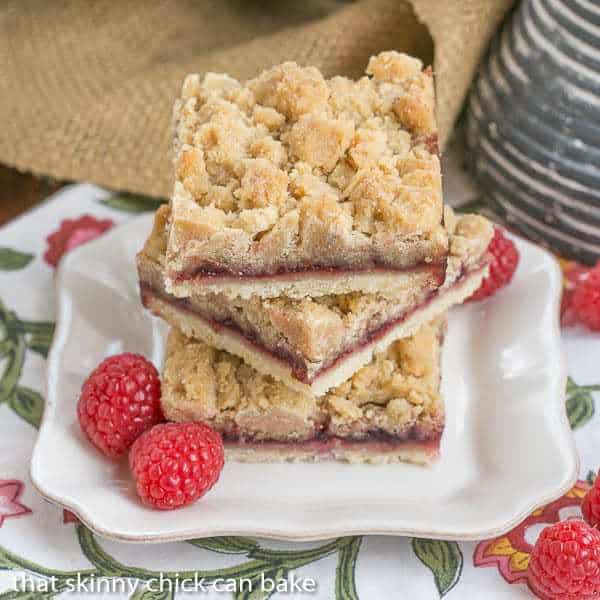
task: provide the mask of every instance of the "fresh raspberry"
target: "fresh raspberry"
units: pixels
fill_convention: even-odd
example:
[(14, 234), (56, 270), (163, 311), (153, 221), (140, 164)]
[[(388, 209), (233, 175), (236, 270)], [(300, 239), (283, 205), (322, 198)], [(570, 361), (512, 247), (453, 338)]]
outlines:
[(470, 300), (479, 300), (492, 295), (500, 288), (508, 284), (511, 280), (517, 267), (519, 259), (519, 254), (515, 245), (510, 239), (506, 238), (501, 228), (496, 226), (493, 237), (488, 248), (488, 252), (491, 256), (491, 262), (489, 268), (489, 273), (484, 279), (480, 287), (470, 298)]
[(564, 328), (576, 325), (579, 321), (578, 316), (573, 306), (573, 297), (575, 288), (578, 286), (582, 279), (588, 275), (591, 269), (582, 265), (575, 261), (560, 261), (563, 272), (564, 280), (563, 292), (561, 302), (561, 324)]
[(157, 425), (140, 436), (132, 446), (129, 456), (129, 465), (136, 481), (138, 493), (144, 503), (163, 510), (174, 509), (194, 502), (206, 493), (217, 482), (224, 464), (224, 452), (221, 436), (206, 424), (197, 422), (169, 423)]
[(586, 494), (581, 505), (581, 509), (585, 520), (590, 526), (597, 527), (600, 525), (600, 477), (598, 477)]
[(585, 266), (575, 261), (569, 261), (567, 262), (563, 262), (563, 273), (567, 289), (573, 290), (589, 273), (592, 267)]
[(543, 600), (578, 600), (597, 599), (600, 594), (600, 532), (580, 519), (569, 519), (545, 528), (538, 538), (531, 554), (528, 571), (528, 581), (531, 588)]
[(576, 325), (578, 321), (578, 317), (573, 305), (573, 290), (564, 287), (562, 294), (560, 312), (560, 321), (562, 327), (570, 327)]
[(108, 456), (114, 457), (126, 452), (138, 436), (153, 425), (164, 420), (160, 404), (161, 386), (159, 376), (155, 367), (142, 356), (130, 353), (124, 353), (106, 358), (91, 374), (83, 385), (77, 409), (80, 426), (92, 443)]
[(593, 331), (600, 331), (600, 262), (585, 275), (580, 278), (574, 289), (572, 299), (572, 307), (576, 314), (579, 321)]

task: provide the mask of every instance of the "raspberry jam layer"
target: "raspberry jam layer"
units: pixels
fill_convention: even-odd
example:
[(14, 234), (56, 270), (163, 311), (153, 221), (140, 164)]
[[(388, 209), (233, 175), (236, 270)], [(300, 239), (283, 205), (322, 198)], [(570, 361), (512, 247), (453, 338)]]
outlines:
[(177, 283), (192, 281), (200, 283), (204, 281), (209, 282), (219, 281), (226, 282), (234, 282), (242, 279), (246, 281), (262, 281), (266, 280), (289, 281), (302, 279), (307, 277), (325, 280), (354, 274), (377, 273), (383, 274), (388, 273), (429, 273), (439, 287), (444, 281), (448, 257), (444, 256), (442, 260), (403, 267), (394, 267), (376, 264), (368, 265), (363, 268), (350, 268), (344, 265), (336, 266), (321, 266), (313, 265), (282, 269), (271, 272), (257, 273), (242, 269), (233, 270), (221, 265), (211, 264), (204, 264), (185, 271), (170, 273), (171, 278)]
[[(291, 369), (294, 378), (303, 383), (310, 385), (327, 372), (335, 368), (355, 352), (375, 344), (392, 330), (401, 325), (408, 319), (428, 306), (440, 294), (439, 288), (432, 291), (425, 301), (387, 322), (375, 329), (366, 332), (355, 344), (322, 365), (319, 369), (309, 374), (307, 362), (300, 357), (285, 349), (280, 347), (272, 349), (264, 346), (258, 336), (242, 330), (233, 321), (217, 321), (195, 309), (187, 299), (174, 297), (154, 288), (141, 281), (140, 288), (142, 303), (151, 310), (153, 297), (194, 318), (199, 320), (216, 332), (222, 335), (231, 335), (252, 350)], [(463, 269), (460, 275), (452, 285), (443, 290), (447, 292), (462, 284), (468, 276), (477, 275), (484, 267), (468, 271)]]
[(392, 329), (402, 324), (409, 316), (428, 304), (435, 295), (435, 290), (425, 302), (376, 329), (369, 331), (353, 345), (328, 362), (323, 363), (322, 367), (310, 375), (306, 362), (297, 356), (281, 347), (274, 349), (269, 348), (263, 345), (258, 336), (242, 330), (233, 321), (217, 321), (201, 313), (192, 306), (188, 300), (165, 295), (141, 282), (140, 287), (142, 303), (152, 311), (152, 299), (155, 298), (199, 320), (221, 335), (231, 335), (246, 346), (268, 358), (284, 365), (291, 370), (294, 378), (303, 383), (310, 385), (322, 375), (334, 368), (357, 351), (374, 344)]
[(399, 454), (418, 454), (428, 460), (437, 456), (439, 452), (442, 433), (438, 432), (428, 439), (416, 439), (404, 436), (395, 436), (381, 432), (372, 432), (359, 439), (345, 438), (336, 436), (320, 435), (314, 438), (306, 440), (285, 442), (272, 440), (244, 440), (225, 435), (223, 436), (225, 448), (240, 451), (251, 451), (257, 454), (264, 454), (273, 457), (280, 456), (282, 460), (302, 456), (314, 456), (320, 459), (327, 459), (336, 458), (337, 454), (348, 455), (355, 453), (367, 457), (378, 457), (393, 456)]
[[(167, 295), (145, 283), (140, 281), (140, 292), (142, 304), (153, 312), (153, 300), (155, 299), (189, 315), (192, 319), (197, 319), (219, 334), (232, 336), (249, 348), (269, 359), (274, 360), (291, 368), (297, 379), (303, 382), (302, 376), (307, 380), (307, 370), (305, 365), (295, 356), (291, 353), (285, 352), (283, 348), (273, 351), (262, 345), (257, 336), (253, 336), (248, 332), (242, 331), (233, 321), (218, 321), (210, 318), (193, 308), (188, 300)], [(157, 316), (161, 316), (158, 312)]]

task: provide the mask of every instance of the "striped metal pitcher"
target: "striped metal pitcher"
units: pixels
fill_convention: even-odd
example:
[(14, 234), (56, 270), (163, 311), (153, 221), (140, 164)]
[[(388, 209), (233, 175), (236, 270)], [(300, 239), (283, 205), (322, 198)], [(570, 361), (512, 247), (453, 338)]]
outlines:
[(467, 138), (469, 161), (493, 209), (512, 227), (564, 255), (590, 264), (600, 258), (600, 0), (523, 0), (495, 39), (474, 83), (467, 105)]

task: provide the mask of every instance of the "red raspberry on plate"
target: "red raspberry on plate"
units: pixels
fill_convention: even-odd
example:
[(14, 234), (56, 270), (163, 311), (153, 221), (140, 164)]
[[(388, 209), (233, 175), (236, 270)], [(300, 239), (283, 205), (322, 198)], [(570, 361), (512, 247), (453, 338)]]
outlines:
[(168, 423), (157, 425), (140, 436), (132, 446), (129, 456), (129, 465), (135, 479), (138, 493), (144, 503), (163, 510), (174, 509), (194, 502), (211, 489), (218, 479), (224, 464), (224, 451), (221, 436), (206, 424), (197, 422), (187, 423)]
[(475, 291), (469, 300), (479, 300), (492, 295), (500, 288), (508, 284), (511, 280), (517, 267), (519, 259), (519, 253), (514, 243), (504, 235), (503, 231), (500, 227), (495, 227), (494, 235), (488, 248), (488, 252), (491, 256), (491, 261), (488, 274), (484, 279), (479, 289)]
[(528, 569), (528, 581), (533, 591), (541, 598), (548, 600), (585, 600), (600, 597), (600, 532), (580, 519), (569, 519), (547, 527), (541, 533), (532, 551)]
[(562, 327), (570, 327), (576, 325), (578, 321), (577, 315), (572, 305), (573, 291), (565, 288), (562, 294), (560, 312), (560, 322)]
[(153, 425), (164, 420), (160, 404), (161, 388), (159, 376), (155, 367), (143, 357), (137, 354), (125, 353), (105, 358), (90, 375), (82, 387), (77, 409), (80, 426), (92, 443), (107, 456), (114, 457), (126, 452), (138, 436)]
[(597, 477), (594, 483), (585, 496), (581, 505), (581, 509), (585, 520), (590, 526), (597, 527), (600, 525), (600, 477)]
[(576, 325), (579, 319), (573, 305), (573, 295), (576, 287), (584, 277), (588, 275), (590, 268), (584, 266), (574, 261), (561, 261), (561, 267), (563, 271), (564, 281), (563, 292), (561, 302), (561, 324), (564, 328)]
[(572, 296), (571, 305), (579, 321), (593, 331), (600, 331), (600, 262), (593, 268), (586, 275), (582, 276), (575, 286)]

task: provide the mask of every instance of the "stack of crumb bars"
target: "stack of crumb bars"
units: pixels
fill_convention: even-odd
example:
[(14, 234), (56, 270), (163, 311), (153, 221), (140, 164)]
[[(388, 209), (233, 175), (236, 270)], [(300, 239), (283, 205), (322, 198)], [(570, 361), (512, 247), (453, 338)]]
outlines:
[(396, 52), (384, 52), (370, 59), (365, 77), (355, 81), (340, 76), (326, 80), (316, 68), (287, 63), (271, 68), (244, 84), (224, 74), (188, 75), (174, 110), (175, 185), (171, 201), (156, 212), (153, 230), (137, 258), (143, 305), (171, 325), (163, 374), (163, 410), (172, 421), (204, 420), (222, 434), (229, 459), (252, 461), (340, 459), (355, 462), (409, 461), (424, 464), (437, 454), (445, 419), (440, 387), (440, 358), (448, 308), (467, 299), (479, 286), (486, 272), (492, 227), (485, 219), (473, 215), (457, 218), (442, 202), (432, 73), (419, 60)]

